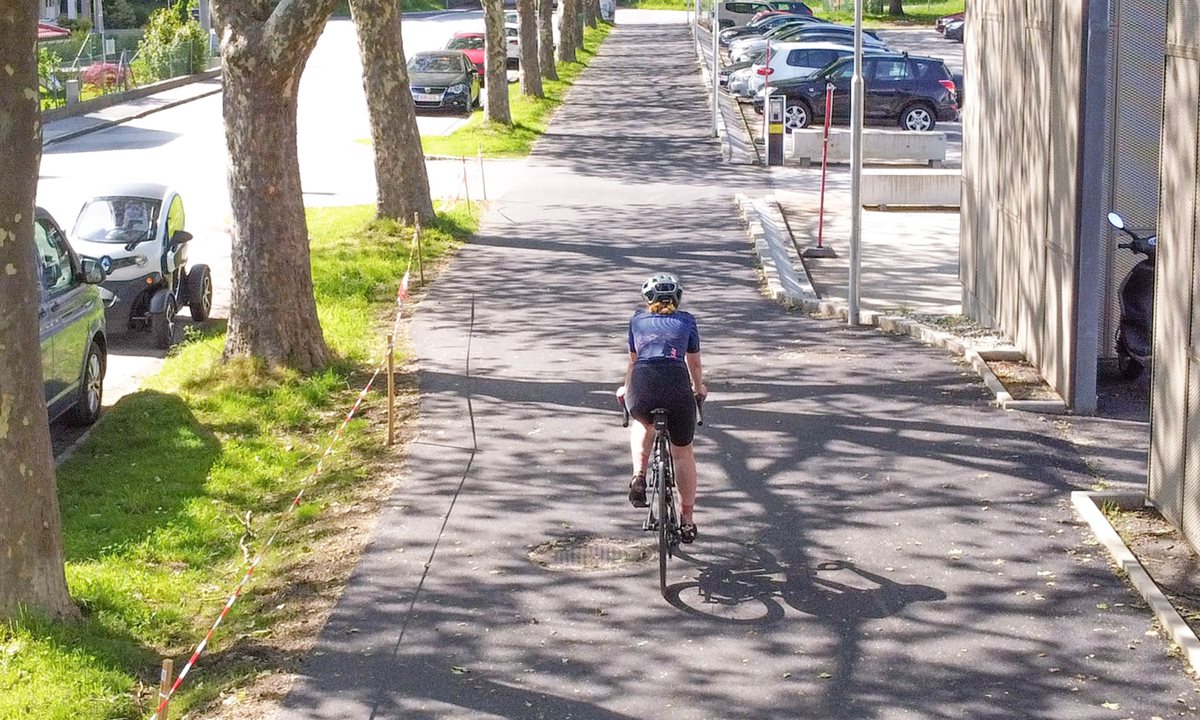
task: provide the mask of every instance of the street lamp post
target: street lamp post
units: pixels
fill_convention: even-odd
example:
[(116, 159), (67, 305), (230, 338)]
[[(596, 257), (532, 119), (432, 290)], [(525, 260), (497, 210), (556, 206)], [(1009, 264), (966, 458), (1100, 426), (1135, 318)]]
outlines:
[(712, 15), (710, 21), (710, 31), (712, 42), (712, 65), (711, 69), (712, 81), (712, 137), (718, 137), (719, 107), (719, 55), (718, 32), (718, 19), (717, 0), (712, 1)]
[(863, 105), (864, 99), (862, 25), (864, 0), (855, 0), (854, 31), (854, 66), (851, 87), (851, 227), (849, 246), (849, 268), (847, 310), (847, 323), (857, 325), (860, 320), (860, 285), (862, 214), (861, 198), (862, 166)]

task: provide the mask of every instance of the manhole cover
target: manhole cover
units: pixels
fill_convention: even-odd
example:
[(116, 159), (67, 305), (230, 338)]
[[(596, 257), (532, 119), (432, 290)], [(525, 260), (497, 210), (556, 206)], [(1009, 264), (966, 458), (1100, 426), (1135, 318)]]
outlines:
[(551, 570), (562, 571), (600, 571), (616, 569), (650, 560), (655, 554), (655, 548), (648, 543), (589, 536), (573, 536), (535, 546), (529, 553), (529, 557), (534, 563)]

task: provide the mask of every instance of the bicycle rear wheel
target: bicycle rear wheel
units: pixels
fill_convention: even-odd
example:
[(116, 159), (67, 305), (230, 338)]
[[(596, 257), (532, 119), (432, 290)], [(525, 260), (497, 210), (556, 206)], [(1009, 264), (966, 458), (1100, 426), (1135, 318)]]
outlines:
[(671, 532), (671, 523), (668, 513), (669, 501), (664, 464), (659, 464), (655, 474), (656, 490), (655, 494), (656, 498), (658, 519), (658, 543), (660, 591), (665, 599), (667, 595), (667, 587), (666, 576), (667, 560), (670, 553)]

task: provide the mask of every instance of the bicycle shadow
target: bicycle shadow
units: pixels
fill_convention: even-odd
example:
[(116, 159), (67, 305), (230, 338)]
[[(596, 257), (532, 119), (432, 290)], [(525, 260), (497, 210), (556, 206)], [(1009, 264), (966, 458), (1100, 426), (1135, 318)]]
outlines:
[(724, 623), (747, 625), (767, 625), (783, 620), (787, 608), (841, 626), (855, 626), (866, 620), (894, 616), (912, 603), (941, 601), (948, 597), (943, 591), (926, 585), (897, 582), (847, 561), (837, 560), (797, 566), (781, 561), (762, 546), (749, 546), (706, 565), (696, 556), (681, 553), (678, 558), (702, 566), (696, 579), (669, 585), (665, 597), (671, 605), (688, 614)]

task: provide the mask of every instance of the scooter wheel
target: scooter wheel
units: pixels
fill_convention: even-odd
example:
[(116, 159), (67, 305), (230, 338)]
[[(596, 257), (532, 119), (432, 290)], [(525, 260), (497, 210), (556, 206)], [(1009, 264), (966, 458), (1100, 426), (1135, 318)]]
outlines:
[(1145, 368), (1141, 362), (1126, 354), (1118, 353), (1118, 368), (1123, 379), (1132, 380), (1139, 378)]

